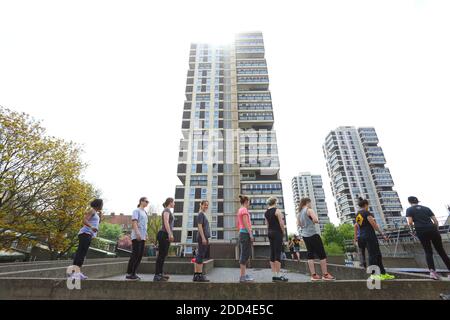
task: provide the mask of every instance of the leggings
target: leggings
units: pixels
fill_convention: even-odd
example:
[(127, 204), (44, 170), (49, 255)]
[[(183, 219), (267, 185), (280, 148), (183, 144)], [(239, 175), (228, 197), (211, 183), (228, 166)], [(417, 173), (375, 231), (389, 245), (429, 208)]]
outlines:
[(385, 274), (386, 272), (382, 262), (382, 257), (381, 252), (379, 246), (378, 239), (374, 236), (370, 236), (366, 238), (360, 238), (361, 243), (363, 247), (367, 247), (369, 258), (369, 265), (376, 265), (380, 268), (380, 272), (381, 274)]
[(84, 262), (84, 260), (87, 254), (91, 241), (92, 237), (91, 235), (86, 233), (83, 233), (78, 235), (79, 241), (79, 245), (77, 249), (76, 253), (74, 257), (73, 264), (81, 268)]
[(168, 234), (167, 232), (160, 230), (157, 235), (158, 247), (158, 255), (156, 261), (155, 271), (155, 275), (162, 275), (163, 273), (163, 268), (165, 260), (168, 254), (170, 244)]
[(427, 265), (430, 270), (435, 270), (435, 266), (433, 257), (433, 253), (432, 244), (437, 252), (440, 256), (445, 264), (448, 270), (450, 271), (450, 260), (443, 247), (442, 240), (441, 236), (437, 230), (431, 230), (427, 231), (421, 231), (416, 233), (424, 249), (426, 257)]
[(136, 239), (135, 239), (133, 240), (132, 241), (132, 253), (130, 258), (129, 261), (127, 269), (127, 274), (131, 275), (135, 275), (138, 267), (141, 261), (142, 257), (144, 253), (145, 245), (145, 240), (140, 241)]
[(276, 261), (281, 262), (282, 242), (283, 235), (281, 232), (273, 231), (269, 231), (268, 236), (270, 244), (270, 259), (271, 263)]

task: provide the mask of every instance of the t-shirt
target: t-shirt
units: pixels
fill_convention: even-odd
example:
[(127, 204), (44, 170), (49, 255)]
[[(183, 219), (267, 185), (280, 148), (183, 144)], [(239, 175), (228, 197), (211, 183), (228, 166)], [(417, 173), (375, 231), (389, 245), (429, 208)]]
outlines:
[[(202, 224), (204, 235), (207, 238), (205, 239), (209, 239), (211, 237), (210, 230), (209, 222), (206, 216), (203, 212), (199, 212), (197, 219), (197, 224)], [(199, 231), (197, 234), (197, 241), (202, 241), (202, 239)]]
[(435, 229), (436, 227), (432, 221), (431, 218), (435, 214), (429, 208), (424, 206), (419, 205), (415, 205), (410, 207), (406, 210), (406, 217), (411, 217), (413, 220), (416, 231), (426, 231)]
[(239, 231), (243, 233), (248, 233), (248, 231), (245, 226), (244, 221), (245, 218), (248, 226), (251, 226), (249, 214), (248, 210), (244, 207), (242, 207), (238, 210), (237, 219), (237, 223)]
[(171, 208), (165, 208), (162, 213), (162, 224), (161, 231), (168, 232), (166, 229), (164, 221), (164, 213), (167, 212), (169, 213), (169, 225), (172, 232), (173, 232), (174, 224), (174, 217), (170, 209)]
[(357, 214), (355, 218), (357, 225), (358, 223), (359, 229), (359, 238), (364, 238), (375, 237), (376, 239), (376, 234), (374, 229), (372, 225), (370, 223), (368, 219), (369, 216), (375, 217), (374, 216), (371, 212), (363, 210), (360, 210)]
[(293, 241), (294, 247), (298, 248), (300, 247), (300, 243), (301, 243), (300, 239), (298, 239), (294, 238)]
[[(137, 221), (138, 228), (141, 238), (141, 240), (146, 240), (147, 238), (147, 233), (148, 217), (146, 211), (142, 209), (138, 208), (133, 211), (132, 216), (132, 221)], [(136, 234), (133, 228), (131, 235), (131, 239), (134, 240), (136, 239)]]

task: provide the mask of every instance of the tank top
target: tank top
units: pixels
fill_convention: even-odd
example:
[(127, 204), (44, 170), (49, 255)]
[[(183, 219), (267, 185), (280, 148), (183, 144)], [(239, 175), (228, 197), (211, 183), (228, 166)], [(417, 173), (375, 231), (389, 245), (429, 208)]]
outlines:
[(280, 224), (278, 218), (275, 214), (277, 209), (275, 206), (274, 208), (270, 208), (266, 210), (265, 215), (266, 220), (267, 218), (268, 226), (268, 231), (271, 232), (277, 232), (281, 233), (282, 232)]
[(300, 227), (301, 228), (300, 232), (303, 238), (304, 237), (310, 237), (318, 233), (314, 223), (310, 217), (307, 213), (307, 208), (303, 208), (299, 213)]
[(160, 230), (164, 232), (168, 233), (168, 229), (167, 231), (165, 226), (164, 219), (164, 213), (167, 212), (169, 213), (169, 224), (171, 231), (172, 232), (173, 232), (174, 224), (174, 217), (170, 209), (169, 208), (165, 208), (162, 213), (162, 225)]
[[(89, 224), (94, 228), (98, 229), (99, 228), (100, 218), (97, 212), (95, 210), (95, 212), (88, 220)], [(96, 237), (97, 233), (98, 232), (94, 232), (92, 229), (85, 225), (83, 225), (78, 234), (82, 234), (85, 233), (91, 235), (92, 237)]]

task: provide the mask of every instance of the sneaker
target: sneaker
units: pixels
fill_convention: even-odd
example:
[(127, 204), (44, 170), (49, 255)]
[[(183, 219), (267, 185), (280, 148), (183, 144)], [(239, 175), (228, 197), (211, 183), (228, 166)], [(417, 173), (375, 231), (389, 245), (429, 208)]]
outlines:
[(80, 272), (74, 272), (76, 273), (72, 273), (71, 278), (75, 279), (84, 280), (88, 279), (88, 277), (82, 273)]
[(430, 270), (430, 278), (434, 280), (440, 280), (440, 276), (438, 275), (436, 271), (432, 270)]
[(127, 275), (126, 278), (128, 280), (140, 280), (140, 278), (138, 276), (134, 275)]
[(272, 282), (283, 282), (282, 277), (278, 277), (274, 276), (276, 277), (272, 277)]
[(135, 274), (136, 280), (141, 280), (141, 276), (140, 278), (137, 274), (136, 276)]
[(322, 279), (319, 275), (315, 274), (314, 273), (311, 277), (311, 281), (320, 281)]
[(288, 282), (288, 278), (284, 276), (280, 276), (280, 277), (283, 283), (284, 282)]
[(395, 279), (395, 276), (391, 275), (387, 273), (386, 274), (382, 274), (381, 276), (381, 280), (391, 280)]
[(167, 280), (171, 279), (170, 278), (170, 276), (165, 274), (163, 274), (162, 277)]
[(370, 279), (375, 280), (385, 280), (383, 279), (382, 279), (382, 275), (378, 275), (372, 274), (370, 277)]
[(210, 282), (210, 280), (206, 278), (206, 276), (202, 274), (201, 273), (198, 277), (197, 282)]
[(168, 280), (166, 279), (161, 275), (155, 275), (153, 281), (156, 282), (164, 282)]
[(246, 276), (241, 276), (239, 281), (242, 283), (249, 282), (255, 282), (253, 281), (255, 280), (248, 275), (244, 275)]
[(327, 281), (334, 281), (335, 279), (336, 278), (329, 273), (327, 273), (322, 276), (322, 280)]

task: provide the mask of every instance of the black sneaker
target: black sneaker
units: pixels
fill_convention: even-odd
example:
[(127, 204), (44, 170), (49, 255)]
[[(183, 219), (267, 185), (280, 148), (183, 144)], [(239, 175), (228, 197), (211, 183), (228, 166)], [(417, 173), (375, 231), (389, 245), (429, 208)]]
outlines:
[(199, 282), (210, 282), (210, 280), (206, 278), (206, 276), (202, 274), (200, 276), (199, 274), (198, 281)]
[(128, 280), (140, 280), (140, 278), (135, 275), (127, 275), (126, 278)]
[(272, 282), (283, 282), (282, 277), (272, 277)]
[(153, 281), (156, 282), (164, 282), (168, 280), (166, 279), (161, 275), (155, 275)]
[(288, 278), (284, 276), (280, 276), (280, 277), (283, 283), (284, 282), (288, 282)]

